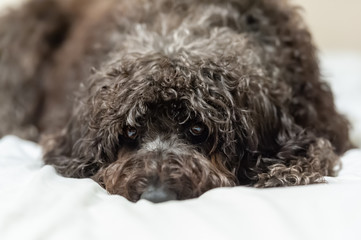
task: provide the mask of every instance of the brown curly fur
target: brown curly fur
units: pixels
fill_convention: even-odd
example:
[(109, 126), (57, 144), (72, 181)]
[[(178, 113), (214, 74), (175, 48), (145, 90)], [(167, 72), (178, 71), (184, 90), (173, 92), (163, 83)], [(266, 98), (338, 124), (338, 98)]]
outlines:
[[(59, 173), (67, 177), (92, 178), (113, 194), (119, 194), (136, 202), (151, 184), (159, 184), (176, 193), (178, 199), (194, 198), (214, 187), (242, 185), (261, 187), (288, 186), (324, 182), (323, 176), (333, 176), (340, 165), (339, 156), (350, 147), (347, 120), (336, 112), (330, 87), (321, 79), (315, 48), (309, 32), (296, 9), (285, 0), (199, 0), (158, 0), (154, 1), (140, 0), (79, 1), (73, 0), (31, 0), (19, 9), (10, 11), (0, 19), (0, 115), (2, 120), (0, 136), (13, 133), (35, 141), (44, 135), (45, 163), (54, 166)], [(198, 138), (189, 134), (189, 128), (195, 124), (205, 125), (205, 134)], [(129, 126), (137, 129), (138, 139), (131, 141), (124, 136)]]

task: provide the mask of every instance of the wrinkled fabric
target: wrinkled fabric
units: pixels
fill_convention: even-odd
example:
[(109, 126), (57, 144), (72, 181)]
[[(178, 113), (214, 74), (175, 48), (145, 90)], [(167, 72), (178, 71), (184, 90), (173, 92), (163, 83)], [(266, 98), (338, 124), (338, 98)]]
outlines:
[(51, 166), (43, 166), (41, 159), (41, 149), (37, 145), (9, 135), (0, 141), (0, 239), (5, 240), (75, 239), (73, 240), (115, 239), (230, 239), (358, 239), (361, 234), (361, 149), (351, 150), (343, 157), (343, 169), (337, 178), (327, 178), (329, 184), (321, 184), (306, 186), (268, 189), (257, 189), (245, 187), (224, 188), (211, 190), (197, 199), (182, 201), (173, 201), (160, 204), (155, 204), (142, 200), (135, 204), (128, 201), (120, 196), (109, 195), (96, 183), (89, 179), (70, 179), (59, 176)]

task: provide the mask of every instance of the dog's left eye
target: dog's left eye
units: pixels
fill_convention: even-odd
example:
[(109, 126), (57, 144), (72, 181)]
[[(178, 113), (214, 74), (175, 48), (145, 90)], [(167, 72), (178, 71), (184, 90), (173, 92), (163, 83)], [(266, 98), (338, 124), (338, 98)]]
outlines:
[(206, 127), (202, 124), (196, 124), (192, 126), (189, 131), (190, 131), (190, 133), (194, 136), (201, 136), (205, 131)]
[(206, 126), (202, 123), (196, 123), (189, 128), (189, 132), (188, 136), (190, 137), (192, 143), (197, 144), (204, 142), (207, 139), (208, 135), (208, 130), (207, 126)]

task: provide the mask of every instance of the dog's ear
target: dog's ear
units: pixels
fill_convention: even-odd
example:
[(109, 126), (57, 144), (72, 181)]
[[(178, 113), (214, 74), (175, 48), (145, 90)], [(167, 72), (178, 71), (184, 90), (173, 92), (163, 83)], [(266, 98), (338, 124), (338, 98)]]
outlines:
[(102, 114), (89, 115), (92, 107), (87, 104), (83, 106), (77, 106), (68, 124), (62, 131), (55, 135), (44, 137), (42, 144), (44, 147), (44, 156), (43, 158), (45, 163), (54, 166), (57, 171), (64, 176), (81, 178), (94, 176), (99, 169), (99, 168), (109, 161), (113, 161), (116, 157), (118, 140), (118, 136), (109, 132), (112, 130), (105, 127), (102, 128), (101, 124), (96, 117)]
[(55, 135), (44, 137), (40, 144), (44, 147), (44, 154), (43, 159), (46, 164), (54, 166), (57, 171), (64, 176), (71, 177), (82, 178), (94, 176), (103, 165), (116, 160), (116, 156), (119, 146), (118, 135), (110, 132), (111, 130), (106, 128), (100, 129), (98, 124), (94, 125), (93, 126), (92, 119), (88, 117), (84, 118), (74, 115), (65, 128), (59, 133)]
[(276, 84), (270, 80), (254, 77), (244, 82), (244, 86), (239, 89), (238, 100), (241, 111), (238, 112), (238, 119), (244, 119), (244, 123), (239, 126), (238, 133), (238, 138), (242, 140), (242, 146), (245, 150), (241, 160), (238, 174), (238, 178), (241, 184), (253, 184), (257, 186), (264, 187), (307, 184), (317, 181), (325, 175), (334, 174), (334, 168), (339, 164), (338, 157), (334, 152), (331, 143), (326, 139), (316, 136), (315, 132), (311, 129), (306, 129), (297, 124), (287, 108), (291, 95), (287, 86), (279, 82)]
[(95, 159), (95, 153), (92, 147), (93, 141), (89, 128), (86, 122), (84, 124), (80, 124), (81, 119), (77, 116), (73, 115), (67, 126), (60, 132), (56, 134), (44, 137), (41, 142), (41, 144), (44, 148), (44, 154), (43, 159), (46, 164), (54, 166), (57, 171), (61, 174), (68, 177), (75, 177), (80, 178), (93, 176), (97, 171), (97, 165), (94, 163)]
[(109, 87), (107, 87), (109, 76), (104, 76), (100, 73), (95, 72), (85, 83), (81, 85), (77, 100), (74, 103), (74, 108), (70, 119), (67, 125), (62, 131), (55, 135), (43, 138), (42, 144), (45, 150), (44, 159), (45, 163), (54, 166), (58, 172), (65, 176), (82, 178), (92, 176), (105, 164), (115, 161), (117, 157), (117, 152), (120, 147), (119, 138), (119, 134), (121, 134), (123, 121), (121, 111), (117, 108), (113, 109), (110, 105), (118, 101), (110, 97), (114, 95)]

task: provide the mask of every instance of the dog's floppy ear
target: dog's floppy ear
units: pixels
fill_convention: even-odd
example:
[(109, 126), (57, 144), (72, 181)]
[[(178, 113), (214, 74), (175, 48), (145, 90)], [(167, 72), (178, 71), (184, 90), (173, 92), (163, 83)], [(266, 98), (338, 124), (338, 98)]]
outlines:
[(66, 127), (60, 132), (54, 135), (45, 137), (41, 142), (44, 148), (44, 154), (43, 159), (46, 164), (54, 166), (57, 171), (61, 174), (68, 177), (75, 177), (79, 178), (92, 176), (97, 172), (97, 168), (94, 162), (95, 156), (94, 148), (92, 148), (93, 140), (87, 123), (80, 124), (81, 120), (79, 116), (73, 115)]
[(45, 137), (42, 143), (45, 149), (44, 160), (46, 164), (53, 165), (59, 173), (65, 176), (82, 178), (93, 176), (99, 169), (103, 165), (116, 160), (119, 147), (119, 136), (122, 127), (121, 122), (123, 121), (120, 116), (113, 113), (121, 111), (117, 108), (115, 111), (108, 103), (119, 102), (113, 99), (109, 100), (109, 95), (115, 95), (111, 93), (111, 89), (107, 87), (107, 82), (110, 76), (104, 76), (100, 73), (94, 72), (86, 82), (82, 85), (78, 94), (78, 98), (74, 103), (74, 108), (70, 119), (66, 127), (56, 135)]
[(338, 157), (334, 152), (331, 144), (328, 140), (316, 136), (312, 129), (306, 129), (298, 125), (290, 114), (287, 108), (290, 97), (289, 90), (286, 85), (282, 85), (279, 81), (275, 86), (274, 82), (257, 77), (253, 77), (244, 82), (244, 86), (239, 89), (238, 101), (243, 111), (239, 111), (239, 119), (245, 119), (245, 126), (240, 126), (238, 132), (239, 139), (244, 139), (242, 143), (245, 151), (240, 163), (238, 177), (241, 184), (250, 184), (261, 187), (268, 187), (288, 185), (295, 185), (306, 184), (322, 180), (322, 176), (334, 174), (334, 168), (339, 164)]
[(86, 113), (86, 110), (80, 108), (79, 112), (75, 113), (65, 128), (60, 132), (52, 136), (43, 137), (42, 144), (44, 148), (44, 154), (43, 159), (46, 164), (54, 166), (57, 171), (64, 176), (80, 178), (90, 177), (96, 174), (100, 167), (107, 163), (116, 159), (116, 156), (118, 147), (118, 135), (110, 133), (110, 129), (99, 127), (99, 122), (94, 124), (92, 117), (87, 116), (83, 117), (81, 112)]

